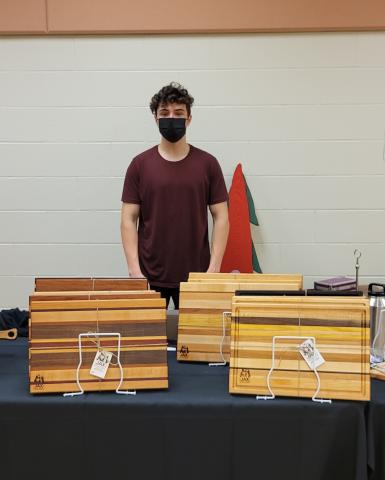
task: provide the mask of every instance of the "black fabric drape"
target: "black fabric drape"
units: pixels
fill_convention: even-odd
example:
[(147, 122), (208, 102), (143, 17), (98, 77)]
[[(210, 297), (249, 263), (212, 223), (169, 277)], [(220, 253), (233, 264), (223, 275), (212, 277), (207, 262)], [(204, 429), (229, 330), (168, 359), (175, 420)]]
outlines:
[(256, 401), (254, 397), (229, 395), (228, 390), (228, 367), (209, 367), (203, 364), (177, 364), (174, 353), (169, 354), (170, 387), (168, 391), (138, 391), (137, 396), (124, 396), (111, 393), (92, 393), (72, 398), (55, 395), (33, 396), (28, 393), (28, 353), (26, 339), (18, 339), (13, 342), (0, 341), (0, 433), (2, 440), (0, 477), (9, 480), (22, 480), (28, 475), (43, 480), (77, 478), (129, 478), (165, 480), (249, 480), (254, 479), (287, 480), (379, 480), (384, 478), (385, 412), (385, 383), (373, 381), (372, 402), (333, 401), (331, 405), (314, 403), (309, 399), (281, 398), (271, 401)]
[(7, 330), (12, 328), (16, 328), (18, 332), (18, 336), (24, 337), (28, 337), (28, 326), (29, 312), (25, 310), (20, 310), (17, 308), (13, 309), (5, 310), (0, 310), (0, 330)]

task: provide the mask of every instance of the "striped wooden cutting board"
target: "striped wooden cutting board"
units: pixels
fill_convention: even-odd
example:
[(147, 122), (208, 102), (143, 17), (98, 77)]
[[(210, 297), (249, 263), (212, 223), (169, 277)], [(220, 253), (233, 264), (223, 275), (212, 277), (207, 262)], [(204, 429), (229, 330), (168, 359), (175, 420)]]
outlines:
[(276, 285), (279, 284), (281, 290), (298, 290), (303, 289), (303, 275), (299, 274), (279, 274), (237, 273), (203, 273), (191, 272), (189, 275), (188, 282), (219, 283), (256, 283), (259, 285), (266, 285), (267, 289), (273, 289), (277, 290)]
[(177, 360), (182, 361), (213, 362), (222, 362), (222, 356), (220, 352), (223, 335), (223, 322), (225, 325), (225, 334), (223, 342), (223, 355), (225, 360), (229, 361), (230, 351), (229, 347), (230, 341), (230, 317), (223, 319), (224, 312), (231, 312), (231, 301), (236, 290), (301, 290), (303, 286), (303, 275), (248, 274), (198, 273), (190, 273), (188, 281), (180, 284), (180, 301), (178, 333)]
[[(79, 390), (76, 381), (76, 371), (79, 361), (78, 337), (80, 333), (95, 332), (104, 333), (119, 332), (121, 336), (121, 351), (120, 356), (124, 379), (121, 389), (155, 389), (168, 387), (166, 324), (165, 300), (160, 298), (159, 294), (155, 292), (139, 293), (135, 299), (131, 291), (125, 294), (130, 298), (104, 299), (39, 300), (38, 295), (31, 297), (30, 308), (29, 371), (31, 393), (72, 392)], [(85, 391), (115, 390), (119, 384), (120, 372), (117, 366), (110, 366), (104, 380), (92, 376), (89, 372), (97, 350), (96, 339), (90, 336), (82, 341), (83, 361), (80, 370), (80, 382)], [(117, 337), (104, 337), (100, 342), (100, 347), (117, 354)], [(117, 358), (113, 357), (112, 363), (116, 363)]]
[(35, 292), (74, 291), (87, 291), (91, 290), (104, 291), (140, 290), (148, 290), (148, 283), (146, 279), (140, 278), (74, 278), (42, 278), (35, 278)]
[(314, 337), (318, 349), (325, 361), (318, 369), (321, 383), (321, 388), (318, 397), (335, 399), (370, 400), (369, 353), (370, 349), (369, 312), (369, 301), (362, 297), (239, 297), (233, 296), (232, 308), (231, 347), (229, 389), (230, 393), (270, 395), (267, 385), (268, 374), (272, 365), (272, 348), (274, 336), (300, 336), (304, 339), (281, 339), (276, 341), (275, 366), (270, 378), (272, 391), (278, 396), (312, 397), (317, 387), (317, 380), (314, 373), (303, 359), (298, 350), (298, 346), (308, 337)]
[(65, 300), (87, 300), (110, 299), (108, 300), (117, 299), (142, 298), (159, 298), (160, 294), (154, 291), (149, 290), (103, 291), (94, 291), (64, 291), (63, 292), (57, 291), (49, 292), (43, 291), (35, 292), (30, 297), (30, 301), (42, 301)]

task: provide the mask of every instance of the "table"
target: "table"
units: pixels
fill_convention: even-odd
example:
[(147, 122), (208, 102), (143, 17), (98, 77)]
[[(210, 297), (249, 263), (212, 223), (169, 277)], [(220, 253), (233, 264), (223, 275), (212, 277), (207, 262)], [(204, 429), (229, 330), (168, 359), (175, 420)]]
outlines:
[(112, 393), (89, 393), (77, 398), (58, 395), (31, 396), (28, 391), (28, 352), (26, 339), (0, 342), (0, 432), (2, 441), (0, 473), (5, 480), (22, 480), (27, 476), (40, 479), (121, 478), (168, 480), (244, 480), (248, 479), (373, 480), (385, 479), (385, 382), (372, 381), (372, 399), (371, 403), (335, 401), (331, 404), (317, 404), (308, 399), (281, 398), (271, 401), (256, 401), (254, 397), (229, 395), (228, 390), (228, 367), (212, 367), (202, 364), (176, 363), (175, 352), (169, 352), (169, 367), (170, 387), (168, 391), (141, 391), (135, 396), (123, 396)]

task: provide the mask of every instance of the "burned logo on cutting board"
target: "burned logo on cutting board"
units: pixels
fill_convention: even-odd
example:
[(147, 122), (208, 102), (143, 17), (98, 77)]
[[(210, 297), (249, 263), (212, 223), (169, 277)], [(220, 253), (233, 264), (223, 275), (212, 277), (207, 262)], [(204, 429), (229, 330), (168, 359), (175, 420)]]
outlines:
[(246, 369), (242, 368), (239, 374), (239, 378), (241, 383), (249, 383), (250, 381), (251, 374), (249, 369)]
[(180, 356), (185, 358), (187, 357), (189, 353), (189, 349), (188, 346), (182, 345), (180, 349)]
[(44, 387), (44, 382), (45, 384), (44, 377), (41, 375), (36, 375), (34, 379), (33, 384), (36, 389), (42, 390)]

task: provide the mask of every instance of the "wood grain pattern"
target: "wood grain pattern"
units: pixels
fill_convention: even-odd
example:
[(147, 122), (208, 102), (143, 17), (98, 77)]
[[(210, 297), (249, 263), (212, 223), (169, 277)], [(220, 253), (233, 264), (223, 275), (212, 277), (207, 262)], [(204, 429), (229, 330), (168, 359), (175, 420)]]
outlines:
[(190, 282), (208, 282), (210, 283), (214, 281), (216, 283), (220, 282), (231, 283), (231, 279), (238, 284), (243, 282), (247, 283), (251, 282), (261, 284), (273, 284), (281, 283), (292, 285), (294, 290), (298, 290), (303, 289), (303, 275), (299, 274), (265, 274), (251, 273), (253, 274), (245, 273), (210, 273), (190, 272), (188, 280)]
[(58, 291), (48, 292), (42, 291), (36, 292), (30, 296), (29, 301), (43, 301), (66, 300), (81, 300), (108, 299), (110, 300), (115, 299), (144, 298), (159, 298), (159, 294), (156, 292), (151, 290), (109, 291), (94, 291), (66, 291), (62, 292)]
[[(127, 292), (123, 294), (128, 298), (108, 299), (108, 292), (101, 293), (102, 299), (83, 299), (81, 295), (73, 295), (72, 299), (61, 298), (56, 291), (53, 295), (53, 300), (47, 299), (48, 295), (32, 295), (30, 301), (29, 377), (30, 377), (30, 393), (70, 392), (79, 390), (76, 381), (76, 371), (79, 361), (78, 334), (92, 332), (106, 333), (119, 332), (121, 336), (121, 361), (124, 379), (121, 389), (151, 389), (168, 387), (166, 321), (165, 300), (156, 292), (145, 292)], [(106, 378), (102, 380), (88, 374), (97, 350), (97, 340), (91, 336), (82, 340), (83, 361), (80, 370), (81, 384), (85, 391), (115, 390), (119, 382), (119, 368), (111, 365), (107, 372)], [(101, 337), (99, 346), (117, 354), (117, 337)]]
[(70, 278), (35, 278), (35, 291), (38, 292), (71, 291), (112, 291), (135, 290), (148, 290), (148, 283), (146, 279), (136, 278)]
[(377, 379), (380, 380), (385, 381), (385, 373), (376, 369), (372, 368), (370, 370), (370, 374), (371, 378)]
[[(188, 282), (181, 283), (178, 334), (177, 359), (181, 361), (214, 362), (221, 362), (220, 346), (223, 338), (223, 312), (231, 310), (232, 298), (236, 290), (301, 290), (303, 286), (303, 276), (298, 274), (291, 275), (275, 274), (198, 273), (192, 272), (189, 276)], [(230, 359), (230, 320), (225, 320), (225, 337), (223, 343), (223, 354), (226, 361)]]
[(10, 340), (14, 340), (17, 338), (18, 334), (16, 327), (11, 329), (5, 330), (0, 330), (0, 339)]
[(267, 385), (267, 376), (272, 365), (272, 345), (274, 336), (301, 336), (305, 339), (278, 339), (276, 345), (276, 353), (275, 368), (271, 376), (271, 387), (276, 396), (312, 397), (317, 387), (316, 377), (298, 351), (298, 346), (308, 337), (315, 337), (317, 347), (326, 362), (317, 369), (321, 380), (321, 389), (317, 397), (337, 399), (370, 400), (369, 353), (370, 349), (369, 310), (369, 300), (361, 297), (233, 297), (232, 305), (231, 346), (229, 393), (270, 395)]

